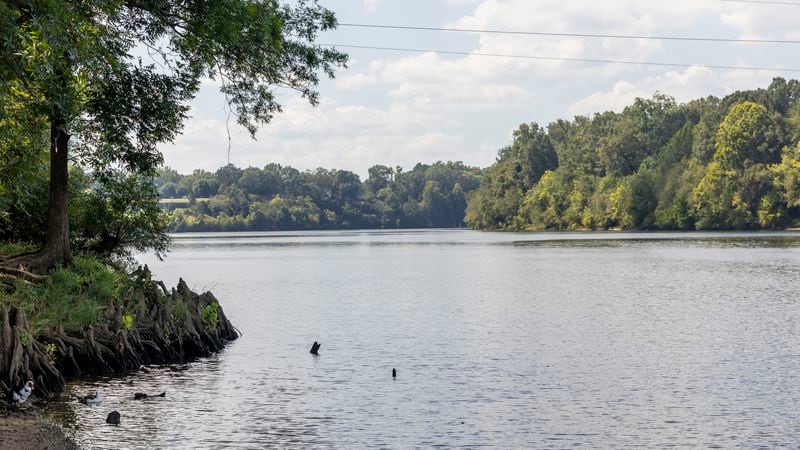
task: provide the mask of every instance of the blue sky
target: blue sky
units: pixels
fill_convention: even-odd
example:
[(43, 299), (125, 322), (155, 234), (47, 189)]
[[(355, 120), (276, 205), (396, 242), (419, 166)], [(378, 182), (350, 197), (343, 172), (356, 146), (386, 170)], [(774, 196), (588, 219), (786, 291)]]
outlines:
[[(518, 59), (354, 49), (342, 49), (351, 55), (348, 69), (339, 71), (335, 80), (324, 80), (319, 87), (322, 102), (314, 109), (291, 92), (280, 94), (286, 111), (260, 130), (255, 141), (231, 119), (227, 126), (225, 102), (213, 83), (206, 83), (194, 103), (183, 134), (173, 143), (161, 146), (167, 164), (185, 174), (196, 168), (214, 170), (228, 162), (228, 129), (231, 135), (230, 161), (242, 168), (276, 162), (303, 170), (321, 167), (351, 170), (363, 176), (375, 163), (410, 168), (419, 161), (456, 160), (483, 167), (493, 163), (498, 149), (510, 143), (512, 130), (524, 122), (548, 123), (554, 120), (609, 110), (619, 111), (636, 97), (650, 97), (657, 91), (673, 96), (679, 101), (765, 86), (776, 76), (797, 77), (797, 73), (700, 68), (676, 68)], [(577, 33), (780, 39), (800, 40), (800, 6), (762, 4), (713, 0), (319, 0), (322, 5), (336, 12), (340, 23), (357, 23)], [(742, 44), (552, 37), (422, 31), (382, 30), (342, 27), (319, 36), (319, 43), (415, 48), (450, 51), (716, 65), (800, 69), (800, 44)]]

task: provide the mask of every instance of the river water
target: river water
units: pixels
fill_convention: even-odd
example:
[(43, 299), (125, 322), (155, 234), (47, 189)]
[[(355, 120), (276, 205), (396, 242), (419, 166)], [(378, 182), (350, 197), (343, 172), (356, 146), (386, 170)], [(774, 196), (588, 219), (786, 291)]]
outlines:
[[(173, 250), (164, 263), (147, 256), (141, 258), (170, 286), (181, 276), (196, 290), (211, 289), (243, 336), (216, 356), (186, 365), (155, 368), (120, 378), (85, 380), (69, 384), (75, 394), (99, 389), (106, 399), (99, 408), (71, 402), (50, 411), (86, 448), (426, 447), (667, 447), (796, 446), (800, 439), (800, 237), (791, 233), (485, 233), (469, 231), (410, 231), (184, 234), (175, 236)], [(167, 392), (166, 398), (142, 402), (131, 400), (133, 392)], [(103, 422), (110, 410), (122, 412), (122, 426), (110, 427)], [(322, 343), (319, 357), (307, 351), (315, 340)]]

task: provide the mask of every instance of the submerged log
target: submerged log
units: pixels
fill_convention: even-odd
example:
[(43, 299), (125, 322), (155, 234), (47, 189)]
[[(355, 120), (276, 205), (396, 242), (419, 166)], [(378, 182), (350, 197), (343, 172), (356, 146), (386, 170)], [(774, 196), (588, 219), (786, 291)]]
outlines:
[[(36, 394), (46, 397), (56, 395), (63, 391), (66, 377), (120, 373), (131, 370), (138, 370), (142, 365), (186, 362), (219, 351), (229, 342), (238, 338), (239, 333), (226, 317), (216, 298), (210, 293), (196, 294), (181, 279), (176, 289), (167, 291), (162, 282), (153, 282), (146, 266), (136, 272), (136, 288), (124, 295), (125, 308), (111, 301), (105, 323), (97, 324), (82, 331), (67, 333), (60, 327), (55, 330), (43, 329), (34, 337), (23, 311), (13, 306), (0, 305), (0, 388), (6, 391), (28, 379), (35, 380)], [(138, 311), (132, 325), (122, 320), (122, 313), (124, 311)]]

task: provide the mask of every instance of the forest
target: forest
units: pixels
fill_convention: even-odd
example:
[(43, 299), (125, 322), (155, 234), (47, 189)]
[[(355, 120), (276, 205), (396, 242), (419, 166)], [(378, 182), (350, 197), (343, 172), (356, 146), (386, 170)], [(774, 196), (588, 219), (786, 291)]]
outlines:
[(778, 229), (800, 226), (800, 82), (777, 78), (765, 89), (738, 91), (722, 98), (710, 97), (679, 104), (671, 97), (658, 93), (650, 99), (638, 99), (620, 113), (606, 112), (589, 117), (579, 116), (572, 121), (558, 120), (544, 127), (534, 123), (521, 125), (514, 131), (512, 144), (500, 150), (495, 163), (483, 171), (480, 188), (470, 196), (466, 217), (467, 224), (478, 229), (520, 230), (693, 230)]
[(428, 165), (419, 163), (410, 171), (377, 164), (369, 169), (367, 179), (362, 182), (357, 174), (344, 170), (318, 168), (312, 171), (302, 171), (272, 163), (261, 169), (255, 167), (239, 168), (233, 165), (224, 166), (213, 172), (198, 170), (189, 175), (181, 175), (168, 167), (159, 171), (155, 181), (161, 200), (161, 207), (169, 212), (169, 229), (173, 231), (243, 231), (381, 228), (436, 228), (464, 226), (464, 214), (467, 204), (467, 196), (479, 186), (480, 169), (457, 162), (438, 162)]
[(679, 104), (673, 98), (658, 93), (649, 99), (638, 99), (619, 113), (608, 112), (556, 121), (544, 127), (534, 123), (520, 125), (513, 133), (512, 144), (499, 150), (496, 162), (485, 170), (455, 162), (416, 165), (411, 171), (380, 165), (370, 167), (366, 181), (348, 170), (324, 169), (302, 171), (272, 163), (262, 168), (227, 165), (213, 172), (198, 170), (184, 176), (169, 168), (159, 170), (154, 180), (162, 209), (169, 212), (169, 231), (209, 231), (463, 227), (492, 230), (690, 230), (777, 229), (800, 226), (800, 83), (777, 78), (765, 89), (736, 92), (723, 98), (709, 97)]

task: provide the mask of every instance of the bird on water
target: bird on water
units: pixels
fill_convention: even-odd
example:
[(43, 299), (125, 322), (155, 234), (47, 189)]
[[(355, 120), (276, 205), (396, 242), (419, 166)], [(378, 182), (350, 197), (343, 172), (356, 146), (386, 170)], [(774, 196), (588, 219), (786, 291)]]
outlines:
[(77, 397), (80, 402), (90, 406), (100, 405), (102, 402), (102, 397), (99, 391), (97, 391), (93, 394), (88, 395), (81, 397)]

